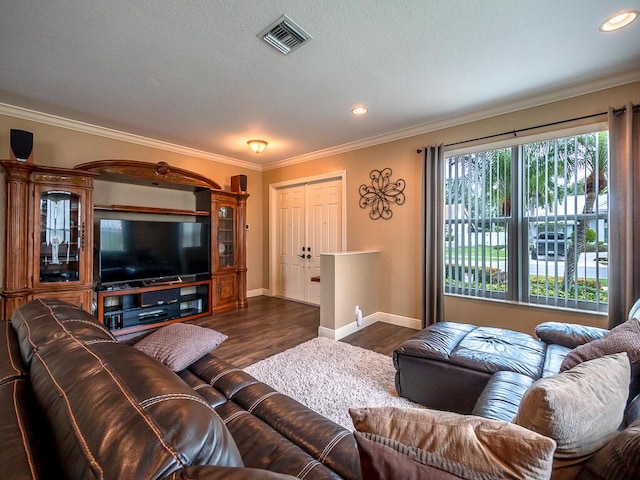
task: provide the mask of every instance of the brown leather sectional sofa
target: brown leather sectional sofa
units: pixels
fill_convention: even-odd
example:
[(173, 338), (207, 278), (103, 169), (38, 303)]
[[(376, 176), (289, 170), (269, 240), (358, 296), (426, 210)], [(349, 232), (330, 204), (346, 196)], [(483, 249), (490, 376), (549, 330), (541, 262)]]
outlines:
[(354, 434), (289, 398), (279, 393), (230, 364), (208, 354), (177, 375), (159, 363), (133, 347), (119, 342), (90, 315), (61, 301), (37, 300), (21, 306), (10, 321), (3, 321), (3, 338), (0, 344), (0, 461), (2, 478), (139, 479), (165, 478), (184, 479), (205, 479), (300, 478), (315, 479), (362, 478)]

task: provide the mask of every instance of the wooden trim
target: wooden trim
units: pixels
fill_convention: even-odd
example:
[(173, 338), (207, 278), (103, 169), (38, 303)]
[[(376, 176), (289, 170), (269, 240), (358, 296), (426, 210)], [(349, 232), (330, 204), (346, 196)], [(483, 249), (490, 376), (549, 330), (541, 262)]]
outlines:
[(130, 183), (169, 188), (194, 190), (205, 188), (216, 190), (222, 190), (221, 185), (210, 179), (194, 172), (171, 166), (165, 162), (159, 162), (155, 163), (129, 160), (101, 160), (78, 165), (74, 168), (96, 173), (100, 176), (99, 180), (115, 181), (123, 183)]
[(210, 213), (208, 211), (196, 210), (190, 210), (174, 209), (155, 207), (134, 206), (130, 205), (95, 205), (94, 210), (119, 212), (140, 213), (176, 215), (203, 216), (209, 217)]

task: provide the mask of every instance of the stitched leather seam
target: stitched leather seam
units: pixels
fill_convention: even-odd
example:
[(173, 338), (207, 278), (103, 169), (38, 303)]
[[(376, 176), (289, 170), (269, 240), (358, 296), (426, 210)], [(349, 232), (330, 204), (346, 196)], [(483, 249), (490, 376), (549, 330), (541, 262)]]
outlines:
[(129, 401), (132, 406), (156, 436), (158, 440), (180, 465), (184, 467), (185, 465), (180, 456), (171, 446), (167, 444), (157, 425), (153, 422), (151, 420), (140, 407), (137, 401), (131, 396), (111, 370), (104, 362), (81, 341), (71, 334), (57, 317), (49, 305), (45, 305), (49, 310), (54, 319), (73, 341), (77, 342), (85, 351), (96, 359), (104, 370), (112, 379), (122, 393)]
[(77, 438), (80, 442), (85, 453), (86, 457), (89, 461), (99, 473), (100, 478), (104, 478), (104, 473), (102, 468), (92, 454), (77, 424), (73, 410), (70, 404), (66, 393), (58, 383), (44, 360), (37, 351), (33, 353), (41, 362), (44, 368), (49, 375), (51, 380), (56, 387), (60, 396), (64, 399), (71, 422), (72, 426)]
[(227, 417), (222, 421), (226, 424), (225, 425), (233, 420), (238, 417), (244, 415), (249, 415), (249, 413), (243, 410), (242, 411), (238, 411)]
[(13, 386), (13, 404), (17, 422), (21, 437), (24, 451), (27, 457), (27, 459), (32, 478), (36, 479), (37, 477), (34, 464), (33, 465), (32, 453), (28, 445), (27, 439), (23, 425), (19, 414), (19, 410), (17, 400), (17, 387), (18, 383), (16, 381)]
[[(129, 393), (102, 360), (83, 343), (69, 333), (53, 311), (50, 306), (46, 305), (40, 299), (40, 301), (49, 311), (52, 317), (64, 331), (68, 334), (71, 339), (79, 344), (85, 351), (96, 359), (104, 370), (112, 379), (116, 385), (129, 402), (134, 409), (149, 427), (155, 435), (159, 442), (174, 458), (179, 465), (184, 468), (185, 464), (177, 453), (165, 441), (158, 428), (145, 413), (140, 407), (138, 403)], [(66, 392), (62, 392), (70, 412), (73, 418), (73, 413), (67, 399)], [(38, 356), (48, 370), (41, 357)], [(53, 380), (53, 376), (50, 371), (49, 373)], [(74, 418), (74, 425), (76, 426)], [(61, 391), (63, 390), (58, 386)]]
[(320, 455), (319, 459), (323, 464), (329, 455), (333, 449), (342, 439), (351, 433), (347, 431), (343, 431), (335, 436), (327, 445)]
[(146, 399), (140, 402), (140, 406), (145, 409), (151, 406), (165, 401), (174, 400), (190, 400), (195, 401), (204, 405), (211, 410), (213, 410), (203, 399), (187, 394), (167, 394), (165, 395), (157, 396)]
[(197, 391), (203, 388), (210, 387), (210, 385), (208, 384), (202, 383), (204, 384), (200, 384), (190, 388), (194, 389), (193, 390)]
[(25, 374), (15, 373), (17, 374), (11, 374), (4, 377), (0, 378), (0, 384), (4, 384), (7, 379), (16, 379), (25, 378)]
[(296, 476), (297, 478), (304, 479), (308, 474), (311, 470), (320, 464), (321, 463), (316, 460), (311, 460), (313, 461), (308, 462), (302, 470)]
[(63, 324), (71, 322), (76, 322), (85, 324), (90, 326), (94, 328), (97, 328), (104, 333), (108, 334), (114, 342), (116, 340), (114, 339), (113, 334), (100, 324), (95, 322), (81, 319), (69, 319), (62, 321), (61, 319), (58, 323)]
[(251, 414), (255, 408), (261, 403), (268, 398), (272, 397), (271, 396), (279, 394), (279, 392), (270, 392), (257, 399), (247, 410)]
[(94, 339), (96, 340), (91, 340), (84, 342), (87, 345), (89, 345), (101, 343), (119, 343), (115, 340), (105, 339)]
[(214, 377), (213, 378), (209, 383), (212, 387), (216, 382), (217, 380), (230, 373), (237, 371), (242, 371), (242, 369), (238, 368), (231, 368), (220, 373)]
[[(5, 342), (7, 346), (7, 350), (9, 359), (11, 364), (11, 366), (18, 376), (20, 375), (20, 371), (15, 364), (11, 348), (10, 349), (9, 332), (9, 328), (12, 328), (10, 320), (6, 320), (5, 337)], [(2, 381), (11, 376), (11, 375), (3, 378)]]

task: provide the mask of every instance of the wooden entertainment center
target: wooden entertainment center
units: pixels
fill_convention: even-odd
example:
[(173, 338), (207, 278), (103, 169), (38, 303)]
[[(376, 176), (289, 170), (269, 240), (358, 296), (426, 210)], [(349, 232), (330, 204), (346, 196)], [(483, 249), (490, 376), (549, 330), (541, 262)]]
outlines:
[[(230, 309), (246, 307), (246, 248), (245, 233), (247, 192), (223, 190), (219, 184), (197, 173), (170, 166), (164, 162), (155, 163), (124, 160), (106, 160), (81, 164), (72, 169), (50, 167), (11, 160), (1, 160), (0, 167), (4, 170), (6, 192), (4, 285), (1, 293), (3, 317), (7, 320), (19, 305), (36, 298), (54, 297), (70, 302), (94, 314), (118, 336), (204, 316)], [(205, 278), (166, 278), (145, 283), (135, 282), (101, 286), (98, 278), (94, 278), (94, 220), (106, 212), (113, 212), (117, 215), (141, 215), (188, 218), (210, 225), (210, 274)], [(102, 181), (142, 185), (193, 192), (195, 209), (191, 210), (129, 205), (95, 205), (93, 199), (95, 179)]]

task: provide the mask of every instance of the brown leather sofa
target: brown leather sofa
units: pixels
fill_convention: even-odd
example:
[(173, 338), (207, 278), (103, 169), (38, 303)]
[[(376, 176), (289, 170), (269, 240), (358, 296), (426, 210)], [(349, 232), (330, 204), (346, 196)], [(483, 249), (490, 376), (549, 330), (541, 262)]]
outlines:
[(34, 300), (17, 309), (10, 322), (3, 321), (3, 338), (0, 344), (0, 460), (2, 478), (137, 479), (167, 478), (180, 479), (241, 479), (298, 478), (316, 479), (361, 478), (356, 442), (352, 433), (253, 378), (234, 366), (208, 354), (177, 375), (161, 364), (133, 347), (119, 342), (89, 314), (59, 300)]

